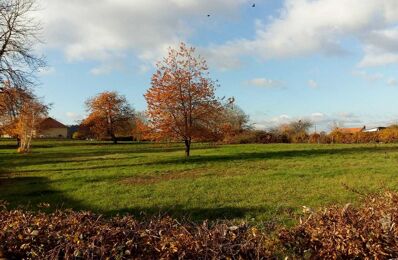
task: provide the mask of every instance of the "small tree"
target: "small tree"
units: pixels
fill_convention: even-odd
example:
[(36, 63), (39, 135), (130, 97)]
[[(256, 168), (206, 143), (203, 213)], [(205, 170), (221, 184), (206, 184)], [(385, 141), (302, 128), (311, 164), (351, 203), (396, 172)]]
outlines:
[(182, 42), (178, 48), (174, 49), (170, 48), (168, 55), (163, 61), (157, 64), (157, 71), (152, 78), (151, 87), (145, 95), (148, 106), (148, 113), (150, 124), (158, 138), (165, 138), (169, 139), (182, 140), (185, 145), (185, 155), (189, 158), (192, 140), (197, 139), (201, 139), (214, 124), (214, 115), (217, 115), (221, 110), (221, 105), (219, 101), (215, 96), (215, 84), (209, 77), (208, 72), (208, 68), (204, 59), (199, 56), (195, 55), (195, 49), (188, 47)]
[(18, 118), (16, 126), (16, 130), (20, 139), (20, 145), (18, 149), (19, 153), (29, 153), (32, 139), (39, 129), (39, 125), (46, 115), (47, 117), (48, 107), (37, 100), (33, 99), (23, 104), (20, 114)]
[(305, 142), (307, 141), (309, 137), (308, 133), (310, 128), (311, 128), (312, 124), (310, 121), (306, 120), (299, 120), (297, 121), (293, 121), (287, 124), (282, 124), (277, 127), (276, 131), (277, 131), (279, 135), (283, 136), (288, 139), (289, 142), (298, 143)]
[(235, 100), (234, 98), (230, 98), (227, 103), (223, 106), (222, 117), (223, 126), (225, 130), (224, 131), (224, 136), (232, 136), (243, 132), (247, 130), (251, 130), (253, 126), (249, 124), (250, 119), (248, 115), (237, 105), (235, 104)]
[(24, 88), (12, 86), (9, 82), (4, 82), (0, 88), (0, 128), (1, 132), (17, 139), (17, 145), (20, 146), (20, 139), (19, 132), (17, 126), (18, 120), (22, 113), (25, 106), (33, 102), (36, 98), (34, 94), (30, 91)]
[(115, 92), (103, 92), (94, 97), (87, 100), (86, 102), (87, 110), (89, 113), (88, 117), (83, 121), (83, 125), (88, 127), (92, 133), (98, 137), (110, 137), (115, 145), (117, 142), (117, 135), (131, 135), (132, 127), (134, 116), (134, 111), (128, 103), (125, 97)]

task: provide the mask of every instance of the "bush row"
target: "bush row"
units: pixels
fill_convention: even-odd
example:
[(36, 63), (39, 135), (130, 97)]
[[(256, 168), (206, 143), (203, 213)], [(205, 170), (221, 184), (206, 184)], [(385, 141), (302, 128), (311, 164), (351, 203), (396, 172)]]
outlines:
[(398, 193), (386, 193), (381, 196), (367, 198), (361, 207), (354, 207), (349, 204), (343, 207), (333, 207), (314, 212), (306, 207), (306, 213), (297, 226), (290, 228), (280, 228), (272, 234), (259, 230), (255, 227), (246, 224), (234, 225), (229, 222), (222, 222), (211, 225), (207, 222), (197, 224), (165, 217), (159, 217), (141, 221), (129, 216), (106, 219), (89, 212), (59, 211), (49, 214), (19, 210), (8, 210), (4, 207), (0, 212), (0, 258), (13, 259), (260, 259), (279, 258), (288, 256), (292, 258), (329, 259), (363, 258), (386, 259), (398, 257)]
[(332, 143), (344, 143), (348, 144), (353, 143), (393, 143), (398, 142), (398, 128), (386, 128), (378, 132), (343, 133), (338, 131), (333, 131), (329, 134), (323, 133), (315, 133), (309, 134), (304, 132), (291, 134), (291, 133), (268, 132), (259, 130), (247, 130), (235, 135), (229, 136), (224, 140), (225, 143), (234, 144), (261, 143), (265, 144), (270, 143), (321, 143), (325, 144)]

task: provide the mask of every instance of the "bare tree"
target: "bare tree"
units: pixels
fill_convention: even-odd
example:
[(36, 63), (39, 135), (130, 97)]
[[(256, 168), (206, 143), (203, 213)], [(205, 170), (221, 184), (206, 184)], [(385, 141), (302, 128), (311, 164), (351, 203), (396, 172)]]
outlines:
[(41, 30), (40, 24), (34, 18), (33, 13), (36, 9), (35, 0), (0, 0), (0, 82), (9, 81), (13, 86), (24, 87), (28, 87), (34, 84), (35, 80), (35, 72), (45, 65), (44, 59), (35, 54), (34, 45), (40, 41), (38, 37)]

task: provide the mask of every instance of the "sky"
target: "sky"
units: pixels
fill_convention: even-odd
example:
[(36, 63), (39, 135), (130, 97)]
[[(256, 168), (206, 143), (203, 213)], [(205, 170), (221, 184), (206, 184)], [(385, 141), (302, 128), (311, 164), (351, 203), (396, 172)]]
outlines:
[(143, 95), (150, 86), (150, 79), (155, 70), (155, 65), (167, 52), (167, 48), (176, 46), (182, 41), (193, 47), (208, 61), (211, 77), (219, 81), (218, 96), (235, 97), (237, 103), (250, 117), (256, 128), (267, 129), (292, 120), (310, 119), (318, 129), (327, 130), (336, 124), (347, 127), (380, 126), (398, 122), (398, 0), (390, 0), (83, 0), (39, 0), (39, 7), (36, 15), (43, 28), (41, 35), (43, 42), (37, 49), (46, 57), (47, 66), (39, 72), (39, 85), (36, 90), (45, 102), (53, 104), (50, 115), (66, 124), (75, 124), (86, 115), (84, 100), (104, 91), (116, 91), (126, 96), (131, 105), (138, 111), (145, 111), (146, 103)]

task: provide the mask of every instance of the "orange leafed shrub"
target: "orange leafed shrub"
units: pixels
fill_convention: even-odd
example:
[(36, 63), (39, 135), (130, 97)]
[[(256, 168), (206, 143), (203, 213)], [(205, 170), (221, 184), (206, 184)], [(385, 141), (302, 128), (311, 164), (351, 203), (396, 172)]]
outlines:
[(302, 257), (307, 256), (317, 259), (389, 259), (398, 257), (398, 194), (387, 192), (383, 196), (377, 197), (369, 197), (361, 207), (357, 208), (348, 204), (344, 207), (332, 207), (316, 213), (310, 213), (301, 224), (290, 230), (285, 230), (280, 233), (281, 243), (288, 249), (292, 250), (297, 256)]
[(244, 223), (237, 225), (227, 221), (210, 224), (206, 221), (200, 224), (163, 217), (146, 218), (145, 220), (138, 220), (130, 216), (118, 217), (107, 219), (88, 212), (59, 211), (49, 214), (19, 210), (8, 210), (0, 204), (0, 258), (15, 259), (73, 259), (77, 258), (88, 259), (212, 259), (256, 259), (283, 258), (287, 256), (292, 259), (389, 259), (398, 257), (398, 193), (387, 192), (382, 195), (368, 197), (361, 206), (355, 207), (350, 205), (329, 207), (315, 212), (307, 208), (305, 217), (296, 226), (289, 228), (277, 228), (273, 234)]
[(388, 128), (383, 130), (378, 133), (379, 137), (379, 139), (381, 142), (388, 143), (397, 142), (398, 140), (398, 127), (396, 126), (392, 126)]
[(256, 229), (244, 224), (236, 226), (229, 223), (210, 225), (206, 222), (199, 225), (186, 222), (182, 223), (169, 217), (149, 219), (145, 221), (139, 221), (131, 217), (117, 217), (110, 219), (105, 219), (88, 212), (59, 211), (50, 214), (26, 212), (19, 210), (1, 210), (0, 215), (0, 258), (23, 259), (145, 259), (262, 259), (271, 257), (274, 245), (265, 235)]

